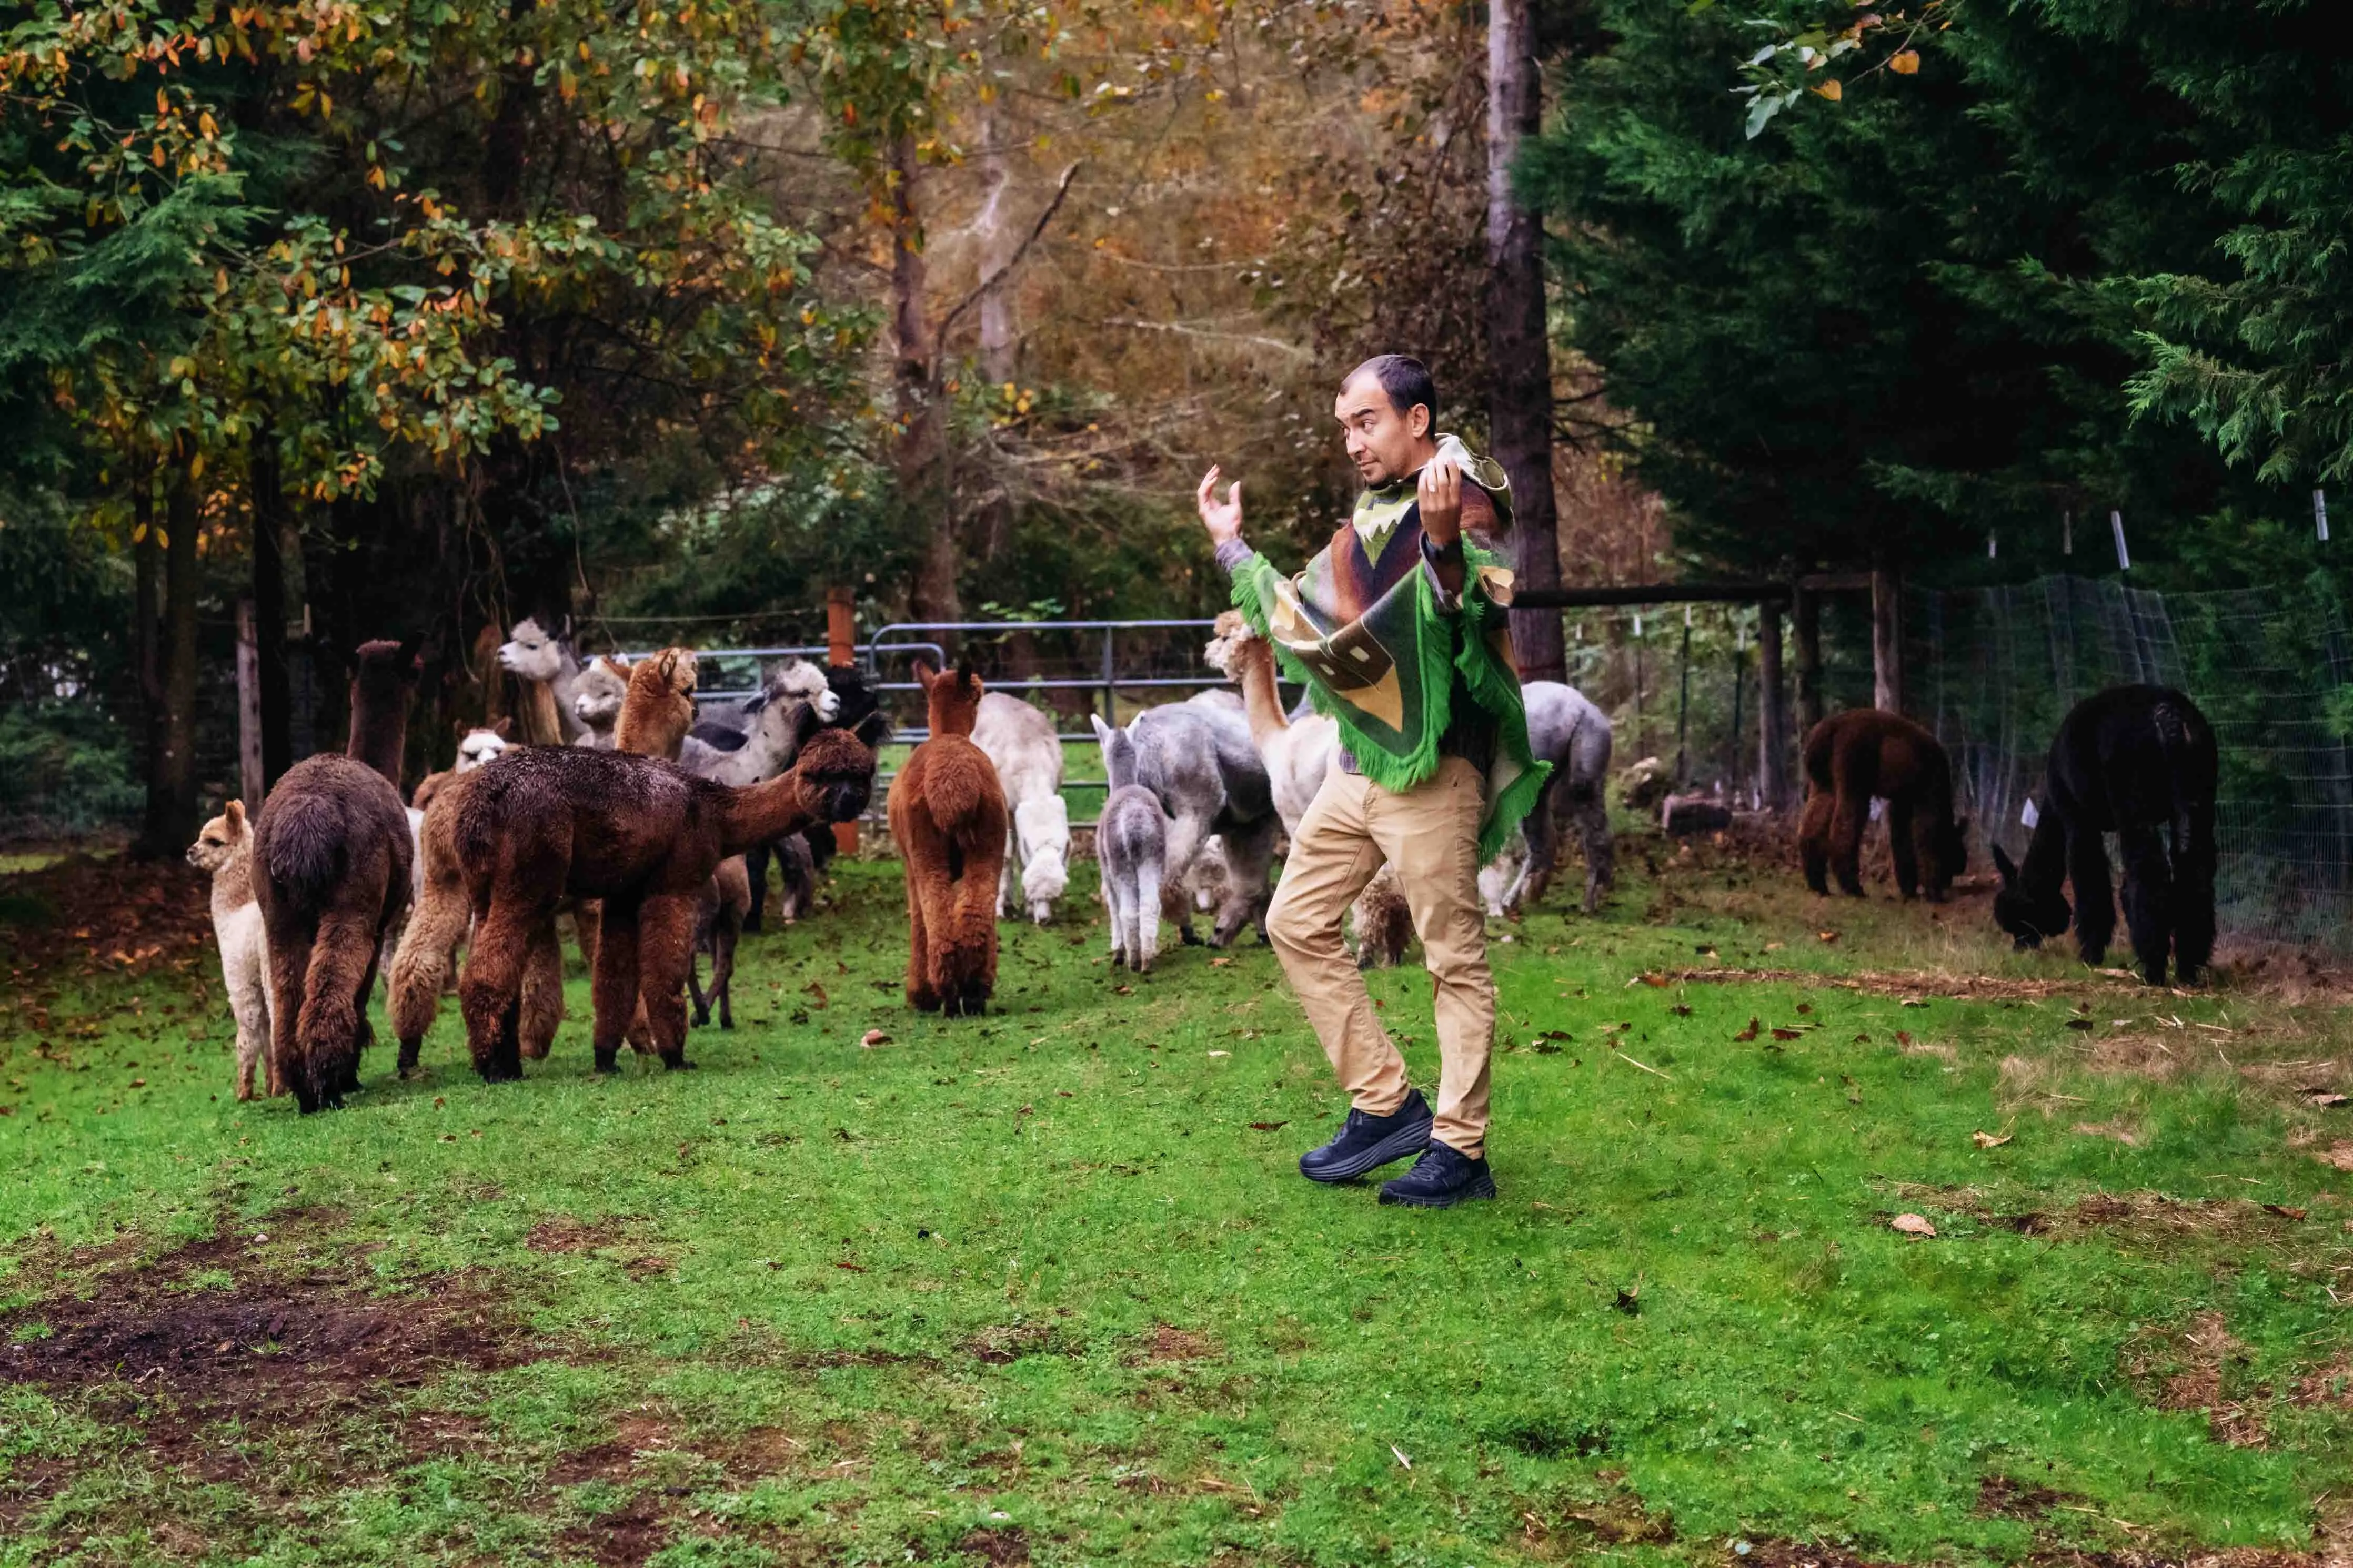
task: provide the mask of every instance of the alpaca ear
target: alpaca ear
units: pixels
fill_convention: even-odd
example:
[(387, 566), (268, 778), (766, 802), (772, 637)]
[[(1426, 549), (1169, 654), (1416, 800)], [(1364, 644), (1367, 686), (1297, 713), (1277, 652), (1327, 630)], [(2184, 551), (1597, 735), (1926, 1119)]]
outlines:
[(1099, 742), (1107, 752), (1112, 747), (1113, 737), (1121, 732), (1105, 721), (1100, 714), (1090, 712), (1089, 718)]
[(501, 716), (491, 728), (493, 733), (497, 734), (501, 740), (512, 739), (512, 716)]
[(242, 833), (246, 826), (247, 819), (244, 806), (241, 799), (228, 801), (224, 807), (224, 816), (234, 833)]
[(918, 684), (927, 694), (937, 679), (939, 672), (926, 661), (919, 658), (913, 661), (913, 674)]
[(453, 719), (453, 730), (458, 739), (461, 742), (475, 727), (463, 717)]
[(1991, 858), (2006, 889), (2014, 884), (2017, 873), (2015, 866), (2009, 856), (2000, 845), (1991, 846)]
[(855, 738), (871, 750), (878, 750), (889, 742), (892, 731), (891, 721), (887, 713), (878, 709), (864, 717), (851, 731)]

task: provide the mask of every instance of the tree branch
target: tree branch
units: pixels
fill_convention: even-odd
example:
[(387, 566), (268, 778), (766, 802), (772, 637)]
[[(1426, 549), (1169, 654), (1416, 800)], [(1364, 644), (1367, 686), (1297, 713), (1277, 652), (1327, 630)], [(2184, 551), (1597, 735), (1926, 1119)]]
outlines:
[(1013, 255), (1003, 265), (981, 281), (943, 318), (934, 332), (934, 342), (944, 344), (951, 330), (968, 309), (998, 286), (1016, 270), (1048, 227), (1063, 203), (1082, 163), (1073, 163), (1062, 172), (1056, 193)]

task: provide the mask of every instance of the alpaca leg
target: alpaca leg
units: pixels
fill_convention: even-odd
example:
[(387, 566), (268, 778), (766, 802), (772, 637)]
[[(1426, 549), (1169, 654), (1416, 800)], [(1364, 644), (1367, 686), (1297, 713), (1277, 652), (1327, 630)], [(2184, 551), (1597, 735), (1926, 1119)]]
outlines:
[[(256, 1070), (266, 1051), (269, 1020), (258, 923), (243, 932), (223, 957), (224, 975), (236, 1023), (236, 1098), (240, 1101), (251, 1100)], [(242, 918), (259, 920), (249, 910)]]
[(1133, 903), (1137, 895), (1134, 878), (1129, 874), (1116, 874), (1106, 865), (1102, 868), (1103, 892), (1110, 913), (1110, 952), (1113, 968), (1130, 965), (1130, 935), (1134, 924)]
[(2184, 984), (2194, 984), (2202, 977), (2211, 960), (2216, 933), (2215, 881), (2216, 856), (2211, 805), (2178, 814), (2173, 827), (2175, 883), (2174, 895), (2174, 940), (2178, 978)]
[(301, 921), (286, 920), (272, 923), (267, 933), (268, 955), (271, 976), (271, 1040), (269, 1072), (276, 1086), (274, 1092), (294, 1091), (304, 1112), (317, 1108), (308, 1098), (310, 1077), (303, 1060), (298, 1017), (303, 1002), (310, 952), (316, 938), (316, 928)]
[(1884, 815), (1894, 872), (1901, 899), (1912, 900), (1919, 890), (1919, 860), (1916, 853), (1913, 805), (1908, 802), (1890, 799), (1887, 804)]
[(905, 994), (910, 1006), (923, 1012), (938, 1011), (943, 999), (933, 982), (931, 948), (934, 934), (927, 920), (926, 883), (938, 872), (928, 860), (919, 858), (919, 851), (913, 843), (905, 847), (904, 884), (910, 932), (909, 953)]
[(608, 899), (599, 913), (596, 967), (591, 980), (594, 1015), (592, 1043), (595, 1070), (603, 1074), (617, 1071), (617, 1055), (625, 1032), (636, 1017), (639, 993), (639, 910)]
[(398, 1046), (397, 1071), (405, 1077), (416, 1069), (422, 1040), (438, 1013), (438, 1001), (449, 976), (452, 953), (466, 935), (472, 915), (471, 900), (460, 877), (438, 874), (429, 867), (426, 890), (396, 950), (390, 972), (388, 1015)]
[(743, 922), (744, 931), (757, 934), (762, 929), (766, 893), (766, 879), (773, 847), (765, 842), (753, 846), (745, 854), (746, 873), (750, 895), (750, 903)]
[(1830, 839), (1831, 869), (1843, 893), (1851, 897), (1863, 897), (1860, 870), (1861, 846), (1868, 823), (1867, 797), (1841, 791), (1833, 799)]
[(982, 1016), (993, 994), (998, 962), (996, 898), (1004, 865), (1003, 838), (985, 839), (967, 852), (964, 876), (955, 885), (960, 959), (960, 993), (966, 1016)]
[(1223, 836), (1229, 872), (1229, 886), (1212, 934), (1211, 945), (1219, 949), (1231, 945), (1245, 926), (1254, 926), (1264, 942), (1266, 910), (1272, 899), (1271, 888), (1274, 841), (1281, 826), (1279, 820), (1271, 816), (1253, 826), (1233, 830)]
[[(710, 1001), (700, 984), (699, 977), (699, 960), (703, 943), (699, 939), (690, 948), (687, 975), (687, 986), (691, 1004), (691, 1021), (694, 1027), (707, 1026), (711, 1020)], [(714, 959), (712, 994), (717, 992), (716, 963)]]
[(1018, 862), (1018, 847), (1009, 827), (1007, 837), (1007, 847), (999, 868), (997, 890), (996, 918), (1002, 920), (1008, 917), (1013, 881)]
[(713, 931), (712, 974), (712, 991), (716, 994), (721, 1029), (730, 1032), (734, 1028), (732, 1014), (732, 977), (740, 933), (739, 924), (732, 910), (723, 909)]
[(1809, 793), (1800, 819), (1799, 840), (1803, 876), (1810, 889), (1818, 895), (1828, 896), (1829, 847), (1833, 813), (1833, 798), (1828, 791), (1817, 788)]
[(1519, 874), (1504, 897), (1505, 914), (1516, 919), (1527, 905), (1540, 905), (1556, 868), (1559, 848), (1559, 831), (1553, 811), (1556, 781), (1548, 779), (1536, 797), (1521, 826), (1527, 857)]
[(534, 1061), (546, 1058), (564, 1015), (563, 957), (553, 917), (536, 923), (523, 962), (518, 1026), (519, 1055)]
[(2069, 874), (2074, 894), (2074, 924), (2083, 962), (2096, 967), (2104, 962), (2114, 930), (2116, 915), (2111, 871), (2101, 834), (2094, 828), (2071, 828), (2068, 841)]
[[(1208, 835), (1205, 819), (1184, 814), (1174, 818), (1167, 831), (1162, 883), (1164, 888), (1181, 890)], [(1182, 945), (1199, 945), (1200, 939), (1193, 928), (1189, 901), (1179, 895), (1166, 912), (1176, 922)]]
[(361, 1022), (358, 1011), (373, 976), (377, 934), (371, 914), (337, 909), (324, 914), (309, 956), (302, 1004), (296, 1019), (307, 1070), (308, 1092), (303, 1110), (340, 1107), (355, 1079)]
[(1158, 929), (1161, 909), (1161, 879), (1165, 868), (1146, 856), (1135, 868), (1135, 886), (1130, 899), (1132, 923), (1129, 933), (1129, 968), (1138, 973), (1150, 973), (1156, 959)]
[(962, 1016), (965, 969), (957, 898), (959, 879), (951, 875), (951, 866), (944, 853), (933, 865), (923, 880), (924, 921), (928, 942), (926, 982), (932, 993), (936, 995), (944, 1016)]
[(2164, 846), (2156, 826), (2144, 825), (2126, 828), (2119, 836), (2124, 866), (2122, 899), (2130, 940), (2146, 981), (2154, 986), (2165, 984), (2172, 930), (2173, 887)]
[(1586, 914), (1596, 912), (1601, 895), (1614, 883), (1614, 842), (1609, 824), (1606, 800), (1599, 784), (1574, 789), (1570, 795), (1572, 816), (1576, 823), (1587, 868), (1586, 886), (1582, 908)]
[(694, 939), (699, 912), (696, 893), (649, 897), (642, 902), (638, 917), (637, 941), (639, 994), (656, 1053), (669, 1070), (693, 1067), (683, 1056), (688, 1017), (683, 984), (695, 951)]
[(460, 1009), (466, 1024), (469, 1047), (473, 1065), (486, 1083), (518, 1080), (522, 1076), (518, 1035), (522, 973), (534, 925), (544, 917), (534, 904), (496, 896), (480, 921), (460, 983)]

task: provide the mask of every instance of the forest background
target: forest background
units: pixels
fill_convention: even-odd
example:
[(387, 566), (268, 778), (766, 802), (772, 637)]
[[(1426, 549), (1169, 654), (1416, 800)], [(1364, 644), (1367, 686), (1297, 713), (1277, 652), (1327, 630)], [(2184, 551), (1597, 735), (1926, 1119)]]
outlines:
[(290, 721), (334, 733), (337, 682), (318, 683), (318, 713), (287, 712), (289, 650), (324, 658), (374, 636), (417, 637), (427, 658), (421, 762), (493, 698), (488, 649), (516, 617), (569, 618), (591, 645), (809, 640), (829, 586), (853, 589), (862, 620), (1203, 614), (1224, 597), (1190, 512), (1192, 482), (1212, 460), (1244, 479), (1255, 537), (1302, 551), (1345, 510), (1350, 480), (1324, 421), (1339, 374), (1372, 352), (1414, 352), (1436, 370), (1447, 426), (1505, 458), (1519, 490), (1523, 572), (1577, 584), (1893, 566), (1928, 584), (2093, 570), (2111, 511), (2129, 520), (2136, 585), (2343, 584), (2311, 510), (2353, 453), (2348, 340), (2353, 60), (2316, 5), (1940, 0), (1899, 8), (1755, 0), (1176, 0), (1024, 5), (974, 0), (103, 0), (10, 6), (0, 65), (0, 825), (40, 832), (136, 825), (146, 847), (176, 854), (208, 792), (195, 738), (240, 599), (256, 617), (271, 773), (285, 766)]

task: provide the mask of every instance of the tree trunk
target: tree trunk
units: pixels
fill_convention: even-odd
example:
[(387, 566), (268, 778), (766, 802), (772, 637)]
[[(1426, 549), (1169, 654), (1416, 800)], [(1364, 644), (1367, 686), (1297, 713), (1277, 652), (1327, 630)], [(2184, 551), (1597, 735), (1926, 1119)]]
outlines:
[(1823, 714), (1820, 678), (1820, 596), (1816, 592), (1800, 587), (1795, 593), (1793, 604), (1797, 709), (1799, 747), (1821, 721)]
[[(1553, 398), (1539, 218), (1514, 199), (1510, 173), (1523, 139), (1539, 129), (1541, 97), (1528, 0), (1491, 0), (1489, 13), (1487, 300), (1491, 380), (1489, 404), (1493, 455), (1509, 478), (1513, 502), (1514, 558), (1520, 586), (1546, 589), (1559, 584), (1556, 505), (1552, 470)], [(1515, 657), (1524, 679), (1565, 679), (1565, 651), (1560, 617), (1556, 610), (1514, 611), (1511, 617)]]
[(135, 539), (134, 650), (142, 734), (142, 764), (146, 794), (142, 830), (135, 849), (142, 856), (161, 857), (185, 847), (170, 844), (169, 789), (166, 780), (166, 702), (161, 645), (164, 555), (161, 524), (155, 514), (153, 477), (146, 472), (135, 481), (132, 498)]
[(918, 166), (912, 135), (902, 133), (892, 149), (895, 181), (891, 193), (893, 233), (892, 303), (896, 356), (896, 408), (902, 427), (894, 461), (902, 499), (919, 521), (923, 538), (910, 607), (916, 620), (947, 623), (962, 619), (957, 581), (959, 563), (951, 497), (946, 482), (946, 405), (935, 381), (937, 348), (925, 310), (926, 268), (915, 199)]
[(239, 799), (256, 812), (266, 794), (259, 686), (259, 660), (255, 607), (251, 597), (240, 597), (236, 604), (236, 668), (238, 713)]
[[(979, 232), (978, 264), (980, 280), (994, 278), (1010, 264), (1019, 245), (1008, 202), (1012, 174), (1005, 144), (1008, 132), (1001, 94), (983, 102), (979, 123), (983, 167), (988, 179), (988, 193), (976, 224)], [(1018, 336), (1015, 289), (1009, 277), (983, 295), (978, 303), (980, 373), (991, 387), (1002, 387), (1017, 376)], [(988, 498), (978, 513), (981, 558), (993, 561), (1008, 545), (1014, 510), (999, 474), (987, 475)]]
[[(266, 423), (253, 438), (248, 458), (253, 514), (252, 541), (252, 614), (255, 687), (263, 793), (291, 767), (290, 693), (285, 638), (287, 617), (285, 543), (289, 522), (273, 430)], [(260, 798), (249, 795), (246, 802), (248, 811), (259, 811)]]
[(156, 858), (184, 852), (198, 827), (195, 715), (197, 690), (197, 500), (187, 460), (182, 457), (168, 469), (168, 500), (164, 529), (165, 599), (162, 641), (163, 740), (157, 764), (151, 776), (142, 851)]

